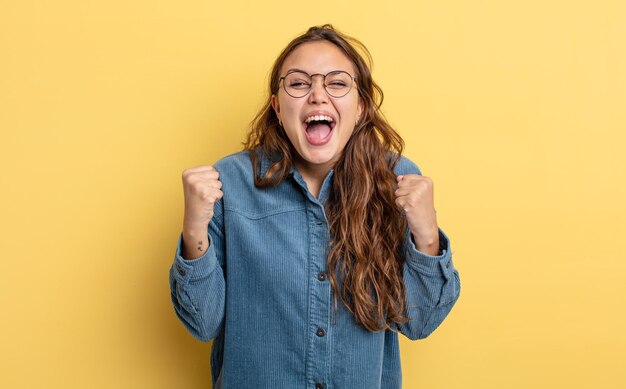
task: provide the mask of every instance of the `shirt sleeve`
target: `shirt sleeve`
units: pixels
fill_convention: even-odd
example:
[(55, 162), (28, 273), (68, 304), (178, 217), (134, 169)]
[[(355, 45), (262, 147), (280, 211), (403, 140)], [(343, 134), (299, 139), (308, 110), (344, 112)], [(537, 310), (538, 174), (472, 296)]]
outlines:
[(182, 254), (183, 237), (180, 233), (173, 263), (169, 272), (171, 299), (177, 316), (193, 336), (202, 341), (207, 341), (219, 335), (223, 324), (225, 301), (224, 250), (224, 232), (220, 220), (223, 216), (221, 209), (221, 200), (215, 205), (214, 216), (209, 225), (208, 233), (209, 247), (202, 257), (192, 260), (183, 259)]
[[(418, 250), (414, 243), (409, 229), (407, 228), (405, 237), (406, 247), (405, 262), (403, 266), (403, 275), (405, 286), (407, 307), (406, 311), (409, 321), (402, 325), (398, 325), (397, 329), (403, 334), (412, 340), (425, 338), (439, 326), (447, 316), (458, 299), (460, 294), (460, 278), (452, 260), (452, 252), (449, 238), (440, 227), (439, 230), (439, 251), (437, 256), (429, 255)], [(415, 163), (402, 156), (395, 169), (396, 175), (415, 174), (422, 175), (421, 171)]]
[(460, 283), (459, 272), (455, 269), (452, 259), (450, 241), (444, 232), (439, 227), (439, 255), (433, 256), (423, 253), (417, 250), (410, 236), (410, 231), (407, 230), (406, 243), (407, 241), (406, 258), (403, 270), (407, 304), (406, 312), (409, 319), (407, 323), (398, 326), (399, 331), (412, 340), (423, 339), (433, 332), (444, 320), (460, 296)]

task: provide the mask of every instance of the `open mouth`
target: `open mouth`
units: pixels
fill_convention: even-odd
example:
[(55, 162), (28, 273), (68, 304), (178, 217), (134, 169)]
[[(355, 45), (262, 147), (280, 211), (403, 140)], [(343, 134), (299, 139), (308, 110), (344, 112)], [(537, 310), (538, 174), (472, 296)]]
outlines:
[(304, 124), (306, 137), (309, 142), (314, 145), (321, 145), (327, 143), (331, 137), (333, 128), (335, 127), (336, 123), (330, 116), (322, 115), (315, 115), (317, 116), (312, 116), (306, 119)]

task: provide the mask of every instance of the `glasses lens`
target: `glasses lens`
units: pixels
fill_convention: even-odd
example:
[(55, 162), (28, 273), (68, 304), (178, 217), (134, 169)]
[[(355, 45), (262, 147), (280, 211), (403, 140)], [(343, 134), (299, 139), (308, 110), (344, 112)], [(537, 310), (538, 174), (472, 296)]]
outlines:
[[(306, 96), (310, 91), (312, 84), (312, 77), (306, 73), (298, 71), (294, 71), (289, 73), (284, 77), (283, 84), (285, 91), (291, 96), (297, 98)], [(335, 71), (327, 74), (324, 80), (325, 88), (328, 94), (333, 97), (342, 97), (349, 93), (352, 87), (353, 79), (351, 75), (344, 71)]]
[(309, 75), (305, 73), (297, 71), (295, 71), (286, 75), (283, 80), (284, 84), (284, 89), (290, 96), (295, 97), (302, 97), (306, 95), (309, 91), (311, 86), (312, 81)]
[(326, 91), (330, 95), (334, 97), (342, 97), (346, 95), (350, 90), (352, 86), (352, 78), (347, 72), (341, 71), (335, 71), (337, 72), (332, 72), (326, 75), (325, 82)]

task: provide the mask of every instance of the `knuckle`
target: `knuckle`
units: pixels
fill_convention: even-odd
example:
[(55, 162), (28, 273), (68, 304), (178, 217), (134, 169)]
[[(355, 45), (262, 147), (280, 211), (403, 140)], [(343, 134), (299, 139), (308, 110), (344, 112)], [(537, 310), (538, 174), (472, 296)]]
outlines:
[(201, 183), (197, 180), (192, 180), (194, 181), (190, 181), (189, 184), (190, 185), (192, 190), (196, 193), (202, 193), (202, 188), (203, 190)]
[(406, 206), (408, 208), (412, 208), (416, 206), (417, 204), (417, 199), (414, 197), (412, 196), (407, 199)]
[(425, 180), (419, 180), (415, 185), (416, 190), (421, 191), (428, 189), (428, 187), (431, 185)]
[(186, 179), (186, 183), (195, 190), (196, 190), (201, 187), (201, 183), (196, 175), (191, 174), (189, 175), (188, 175)]

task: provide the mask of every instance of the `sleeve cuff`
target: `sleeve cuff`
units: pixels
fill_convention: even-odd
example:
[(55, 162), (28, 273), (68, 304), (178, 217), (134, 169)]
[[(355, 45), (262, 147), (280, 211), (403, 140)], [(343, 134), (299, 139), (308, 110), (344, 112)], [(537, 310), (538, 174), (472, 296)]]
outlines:
[(182, 233), (179, 236), (173, 268), (174, 272), (174, 276), (179, 283), (186, 284), (191, 280), (197, 279), (205, 277), (212, 272), (217, 264), (217, 259), (214, 246), (210, 234), (208, 235), (209, 243), (209, 247), (202, 257), (191, 260), (187, 260), (182, 257), (182, 246), (183, 238)]
[(439, 255), (435, 256), (429, 255), (418, 250), (415, 245), (411, 236), (411, 232), (407, 228), (407, 254), (406, 261), (407, 265), (416, 271), (428, 275), (439, 276), (443, 275), (447, 279), (451, 278), (455, 270), (452, 261), (450, 243), (449, 239), (445, 233), (439, 227)]

